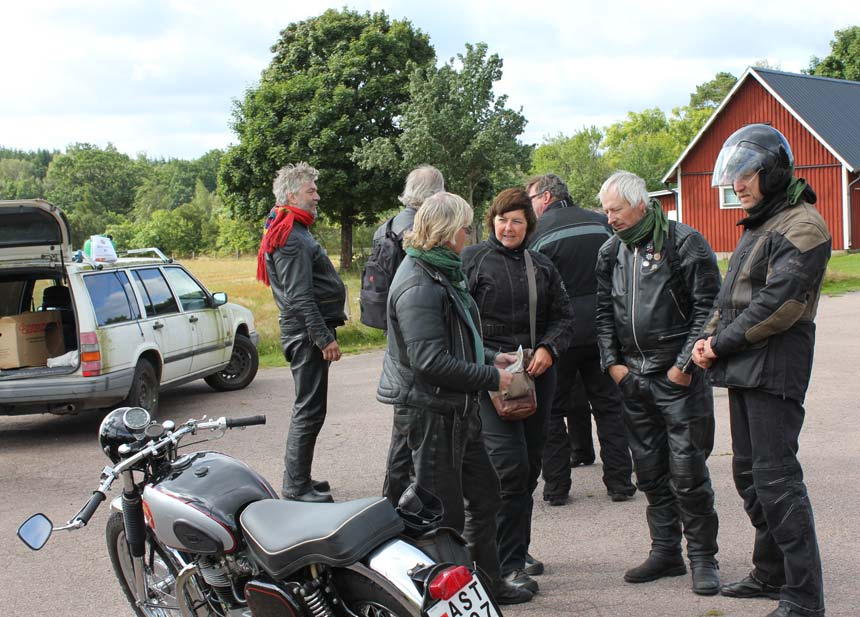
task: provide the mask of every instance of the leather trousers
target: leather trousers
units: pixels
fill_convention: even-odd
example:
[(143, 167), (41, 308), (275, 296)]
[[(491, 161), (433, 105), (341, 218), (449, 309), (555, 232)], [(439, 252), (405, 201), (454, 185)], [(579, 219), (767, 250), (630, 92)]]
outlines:
[(736, 489), (744, 501), (744, 507), (756, 531), (753, 553), (753, 576), (763, 582), (780, 588), (780, 602), (789, 604), (792, 610), (803, 615), (822, 615), (824, 611), (824, 596), (821, 564), (812, 510), (797, 455), (799, 435), (805, 415), (804, 408), (799, 402), (750, 389), (729, 389), (729, 396), (733, 452), (733, 472)]
[(438, 497), (442, 504), (443, 511), (440, 526), (452, 528), (463, 535), (469, 548), (471, 558), (494, 582), (500, 578), (500, 568), (496, 540), (496, 519), (500, 506), (499, 482), (484, 446), (475, 398), (470, 409), (463, 415), (447, 415), (410, 407), (394, 406), (394, 430), (403, 436), (412, 454), (416, 485)]
[(706, 462), (714, 443), (714, 422), (712, 390), (705, 383), (702, 371), (695, 369), (690, 387), (676, 385), (662, 372), (640, 375), (630, 372), (620, 384), (625, 402), (625, 418), (639, 489), (646, 494), (648, 502), (646, 516), (652, 542), (652, 552), (670, 558), (680, 556), (682, 530), (687, 542), (687, 555), (692, 563), (714, 563), (717, 550), (718, 519), (714, 506), (714, 495)]
[(546, 436), (549, 410), (555, 388), (556, 368), (551, 366), (546, 372), (536, 379), (537, 411), (529, 417), (522, 420), (508, 421), (500, 418), (488, 395), (482, 395), (480, 412), (482, 423), (484, 442), (499, 481), (501, 494), (501, 508), (497, 517), (497, 541), (502, 574), (524, 568), (526, 555), (530, 544), (533, 504), (533, 494), (540, 476), (543, 449)]
[(323, 359), (322, 352), (314, 343), (305, 330), (300, 333), (291, 333), (282, 329), (281, 337), (284, 356), (289, 363), (294, 382), (295, 398), (287, 440), (284, 462), (283, 494), (288, 495), (297, 495), (311, 490), (311, 471), (316, 441), (326, 418), (329, 362)]
[[(619, 390), (611, 378), (600, 370), (599, 351), (596, 345), (572, 347), (562, 354), (557, 363), (557, 384), (550, 417), (549, 431), (543, 456), (544, 498), (568, 495), (571, 489), (571, 456), (573, 443), (580, 443), (584, 449), (590, 450), (590, 459), (594, 459), (591, 431), (591, 416), (594, 416), (600, 448), (600, 455), (603, 466), (603, 481), (609, 492), (627, 492), (633, 488), (631, 480), (632, 467), (623, 418), (623, 406)], [(577, 396), (577, 383), (581, 384), (585, 396)]]

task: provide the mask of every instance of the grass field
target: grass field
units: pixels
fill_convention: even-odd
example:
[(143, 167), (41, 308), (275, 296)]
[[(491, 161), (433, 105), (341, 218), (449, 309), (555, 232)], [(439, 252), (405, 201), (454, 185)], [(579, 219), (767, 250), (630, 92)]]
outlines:
[[(211, 291), (223, 291), (227, 293), (229, 300), (247, 307), (253, 311), (260, 336), (260, 353), (261, 367), (285, 366), (279, 342), (278, 313), (269, 288), (256, 280), (256, 258), (244, 257), (240, 259), (228, 258), (202, 258), (183, 261)], [(346, 353), (381, 348), (386, 341), (381, 331), (362, 325), (358, 320), (360, 313), (358, 302), (361, 276), (357, 273), (349, 273), (344, 278), (347, 285), (351, 318), (346, 326), (338, 329), (338, 339), (342, 349)], [(831, 295), (860, 290), (860, 254), (834, 256), (830, 262), (822, 293)], [(726, 262), (721, 262), (721, 270), (725, 270)]]
[[(256, 279), (256, 257), (244, 257), (239, 259), (231, 258), (202, 258), (182, 261), (212, 292), (223, 291), (228, 294), (228, 299), (249, 308), (254, 314), (257, 330), (260, 335), (259, 349), (261, 366), (268, 367), (285, 365), (280, 345), (278, 321), (278, 311), (274, 303), (271, 290)], [(360, 283), (360, 274), (347, 274), (344, 279), (347, 285), (351, 319), (346, 326), (338, 329), (338, 340), (343, 352), (348, 353), (383, 347), (385, 339), (381, 331), (362, 325), (358, 320), (360, 313), (358, 302)]]

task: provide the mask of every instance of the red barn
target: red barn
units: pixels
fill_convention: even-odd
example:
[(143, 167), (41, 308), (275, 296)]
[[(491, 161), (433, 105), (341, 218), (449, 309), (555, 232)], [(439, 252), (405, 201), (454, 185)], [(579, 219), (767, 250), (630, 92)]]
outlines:
[(664, 177), (663, 182), (676, 189), (651, 193), (667, 211), (674, 211), (677, 219), (699, 230), (717, 252), (733, 251), (743, 229), (735, 224), (744, 214), (731, 187), (712, 188), (711, 177), (716, 158), (725, 139), (741, 126), (754, 123), (769, 124), (783, 133), (790, 143), (795, 159), (795, 175), (806, 179), (818, 195), (817, 207), (829, 226), (835, 250), (860, 247), (860, 82), (809, 76), (751, 67), (741, 77), (715, 112)]

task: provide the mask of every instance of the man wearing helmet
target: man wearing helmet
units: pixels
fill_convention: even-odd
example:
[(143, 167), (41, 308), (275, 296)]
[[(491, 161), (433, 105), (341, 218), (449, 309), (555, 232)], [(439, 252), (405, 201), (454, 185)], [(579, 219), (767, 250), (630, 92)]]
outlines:
[(766, 597), (780, 600), (779, 607), (767, 617), (823, 616), (824, 610), (822, 572), (812, 512), (797, 455), (798, 439), (804, 416), (803, 402), (810, 376), (814, 347), (815, 317), (822, 282), (831, 250), (831, 237), (823, 219), (814, 206), (816, 195), (803, 178), (793, 178), (794, 161), (789, 144), (781, 133), (768, 125), (754, 124), (742, 128), (729, 137), (717, 158), (712, 186), (732, 185), (747, 216), (738, 222), (745, 230), (730, 260), (728, 271), (712, 312), (693, 351), (693, 361), (707, 370), (713, 385), (728, 387), (733, 447), (733, 474), (736, 487), (756, 532), (753, 554), (753, 569), (744, 580), (721, 587), (722, 595), (741, 598)]

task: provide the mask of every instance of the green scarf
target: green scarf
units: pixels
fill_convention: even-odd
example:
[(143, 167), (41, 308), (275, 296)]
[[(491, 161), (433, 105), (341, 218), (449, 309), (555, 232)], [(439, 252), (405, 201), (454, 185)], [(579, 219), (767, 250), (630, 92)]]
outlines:
[(475, 349), (476, 363), (481, 364), (485, 362), (482, 338), (475, 325), (471, 315), (471, 308), (473, 301), (468, 289), (466, 278), (462, 270), (462, 263), (458, 255), (450, 248), (437, 245), (428, 250), (411, 247), (405, 249), (406, 254), (425, 262), (441, 272), (448, 280), (456, 292), (455, 296), (467, 318), (467, 322), (472, 332)]
[(634, 227), (614, 232), (627, 247), (637, 246), (644, 240), (650, 236), (653, 240), (655, 253), (662, 252), (663, 242), (667, 235), (670, 221), (657, 200), (652, 200), (646, 209), (645, 215)]

